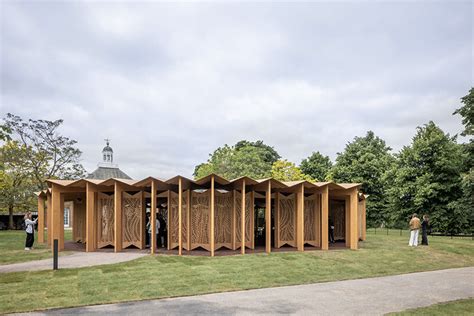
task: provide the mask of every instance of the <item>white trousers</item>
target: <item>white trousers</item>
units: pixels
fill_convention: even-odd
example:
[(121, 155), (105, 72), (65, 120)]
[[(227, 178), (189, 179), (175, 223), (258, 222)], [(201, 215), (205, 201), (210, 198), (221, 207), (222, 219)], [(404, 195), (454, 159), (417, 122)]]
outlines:
[(410, 235), (409, 246), (414, 246), (416, 247), (418, 243), (418, 239), (419, 231), (418, 229), (416, 230), (411, 230)]

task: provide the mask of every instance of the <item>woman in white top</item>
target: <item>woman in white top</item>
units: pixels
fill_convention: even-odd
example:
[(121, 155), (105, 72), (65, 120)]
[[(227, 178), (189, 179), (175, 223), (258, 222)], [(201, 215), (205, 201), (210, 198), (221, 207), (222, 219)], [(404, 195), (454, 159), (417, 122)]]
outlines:
[(37, 219), (33, 221), (34, 220), (31, 220), (32, 217), (31, 212), (27, 212), (25, 216), (24, 215), (25, 224), (25, 228), (27, 236), (26, 235), (25, 250), (29, 250), (32, 248), (34, 241), (34, 227), (37, 221)]

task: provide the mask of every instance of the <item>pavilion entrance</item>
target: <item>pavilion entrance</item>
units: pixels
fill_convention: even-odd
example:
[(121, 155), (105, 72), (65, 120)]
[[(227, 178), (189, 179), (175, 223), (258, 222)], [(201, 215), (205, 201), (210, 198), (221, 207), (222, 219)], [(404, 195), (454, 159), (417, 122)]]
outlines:
[(329, 199), (329, 226), (334, 225), (334, 238), (336, 242), (345, 242), (346, 238), (346, 199)]

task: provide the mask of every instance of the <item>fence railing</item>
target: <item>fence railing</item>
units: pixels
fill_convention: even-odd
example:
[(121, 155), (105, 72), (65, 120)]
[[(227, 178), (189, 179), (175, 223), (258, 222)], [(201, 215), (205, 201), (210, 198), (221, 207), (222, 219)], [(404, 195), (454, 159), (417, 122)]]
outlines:
[[(376, 235), (378, 234), (381, 235), (398, 235), (403, 236), (404, 233), (408, 234), (411, 230), (407, 229), (385, 228), (367, 228), (367, 233), (372, 233)], [(474, 232), (470, 233), (466, 233), (454, 234), (438, 232), (433, 232), (428, 235), (430, 236), (434, 236), (456, 238), (470, 238), (474, 240)]]

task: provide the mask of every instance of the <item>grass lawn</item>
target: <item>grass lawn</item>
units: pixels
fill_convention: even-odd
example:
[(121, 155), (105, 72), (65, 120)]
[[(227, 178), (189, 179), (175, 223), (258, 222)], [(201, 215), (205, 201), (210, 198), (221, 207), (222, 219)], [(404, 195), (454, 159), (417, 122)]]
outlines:
[(444, 237), (431, 237), (429, 247), (409, 248), (407, 231), (401, 237), (397, 231), (392, 231), (388, 236), (377, 231), (377, 235), (369, 232), (359, 251), (342, 250), (280, 253), (217, 257), (179, 256), (147, 256), (130, 262), (124, 263), (86, 268), (31, 272), (0, 274), (0, 313), (26, 311), (56, 307), (64, 307), (135, 300), (158, 298), (257, 288), (361, 278), (458, 267), (474, 266), (474, 242), (470, 239), (452, 239)]
[[(5, 231), (0, 231), (0, 250), (1, 254), (0, 259), (0, 265), (44, 259), (51, 258), (52, 256), (52, 251), (44, 244), (37, 243), (37, 232), (35, 232), (35, 242), (33, 248), (35, 249), (26, 252), (24, 249), (26, 234), (23, 230), (17, 230), (11, 231), (7, 230)], [(65, 230), (65, 240), (72, 239), (72, 230)], [(68, 254), (68, 252), (61, 252), (60, 255)], [(47, 236), (47, 231), (45, 234), (45, 241)]]
[(407, 310), (399, 313), (391, 313), (387, 315), (394, 316), (423, 315), (437, 316), (454, 315), (458, 316), (467, 315), (474, 315), (474, 299), (470, 299), (460, 300), (432, 305), (432, 306)]

